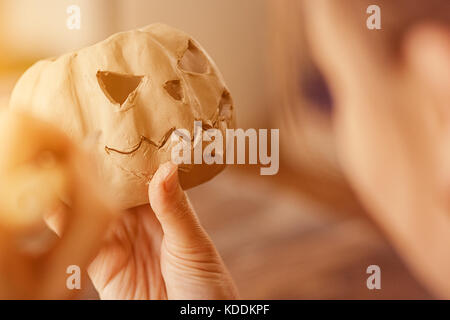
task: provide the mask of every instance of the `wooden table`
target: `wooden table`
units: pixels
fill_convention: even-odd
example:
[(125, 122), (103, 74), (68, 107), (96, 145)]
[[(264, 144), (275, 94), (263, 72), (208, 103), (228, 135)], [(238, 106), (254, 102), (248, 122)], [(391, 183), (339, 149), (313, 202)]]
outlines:
[[(190, 198), (204, 226), (212, 237), (238, 285), (243, 299), (398, 299), (433, 298), (430, 294), (419, 284), (413, 278), (397, 255), (364, 214), (348, 214), (331, 210), (305, 196), (292, 188), (289, 183), (284, 184), (274, 177), (261, 177), (254, 174), (243, 173), (240, 169), (229, 168), (209, 182), (189, 191)], [(373, 263), (381, 267), (381, 290), (368, 290), (366, 286), (367, 277), (366, 268)]]

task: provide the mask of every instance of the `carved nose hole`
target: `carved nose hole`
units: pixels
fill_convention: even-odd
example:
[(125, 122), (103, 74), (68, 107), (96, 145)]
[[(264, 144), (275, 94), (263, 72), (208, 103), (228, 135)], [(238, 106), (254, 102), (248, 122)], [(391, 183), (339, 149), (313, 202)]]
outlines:
[(183, 91), (180, 80), (170, 80), (165, 83), (164, 88), (169, 94), (174, 99), (179, 101), (183, 99)]

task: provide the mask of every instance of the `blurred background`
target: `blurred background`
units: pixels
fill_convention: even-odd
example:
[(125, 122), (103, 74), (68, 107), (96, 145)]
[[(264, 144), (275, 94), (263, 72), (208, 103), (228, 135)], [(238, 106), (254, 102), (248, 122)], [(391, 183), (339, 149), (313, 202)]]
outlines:
[[(258, 166), (232, 166), (210, 182), (188, 191), (203, 224), (213, 239), (235, 279), (243, 299), (388, 299), (433, 298), (430, 294), (414, 279), (381, 233), (365, 214), (340, 171), (334, 150), (331, 120), (333, 101), (322, 78), (309, 58), (308, 46), (303, 38), (301, 13), (296, 1), (269, 0), (33, 0), (0, 0), (0, 106), (6, 106), (15, 81), (32, 64), (40, 58), (55, 56), (93, 44), (116, 32), (160, 22), (180, 28), (195, 37), (210, 54), (224, 75), (236, 105), (238, 126), (244, 128), (280, 128), (280, 172), (274, 176), (260, 176)], [(380, 265), (382, 272), (382, 290), (368, 290), (366, 286), (366, 268), (372, 264)], [(81, 10), (81, 28), (72, 30), (66, 27), (69, 5), (78, 5)]]

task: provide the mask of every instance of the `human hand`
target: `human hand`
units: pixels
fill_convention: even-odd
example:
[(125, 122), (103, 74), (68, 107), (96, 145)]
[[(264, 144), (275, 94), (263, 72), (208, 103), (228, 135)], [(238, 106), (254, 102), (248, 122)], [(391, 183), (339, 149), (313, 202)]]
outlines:
[[(102, 227), (108, 225), (117, 218), (117, 213), (103, 193), (103, 189), (88, 155), (59, 130), (46, 122), (25, 113), (13, 111), (0, 107), (0, 299), (52, 299), (73, 298), (77, 291), (69, 290), (67, 268), (75, 265), (84, 270), (99, 250), (104, 234)], [(59, 238), (47, 227), (43, 220), (50, 222), (49, 226), (60, 234)], [(70, 203), (70, 207), (66, 206), (61, 198)]]
[(89, 274), (102, 299), (234, 299), (238, 296), (234, 283), (210, 238), (200, 224), (197, 217), (179, 183), (177, 166), (171, 163), (166, 163), (160, 167), (149, 184), (149, 198), (151, 207), (147, 205), (128, 210), (113, 227), (104, 246), (89, 268)]

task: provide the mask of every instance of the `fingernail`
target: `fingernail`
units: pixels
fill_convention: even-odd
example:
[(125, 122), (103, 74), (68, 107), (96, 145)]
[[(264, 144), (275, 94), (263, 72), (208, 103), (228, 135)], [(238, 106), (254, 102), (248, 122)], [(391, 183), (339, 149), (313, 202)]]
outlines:
[(176, 165), (172, 164), (168, 165), (167, 166), (168, 171), (165, 176), (164, 181), (164, 187), (165, 191), (169, 193), (174, 191), (178, 186), (178, 169)]

